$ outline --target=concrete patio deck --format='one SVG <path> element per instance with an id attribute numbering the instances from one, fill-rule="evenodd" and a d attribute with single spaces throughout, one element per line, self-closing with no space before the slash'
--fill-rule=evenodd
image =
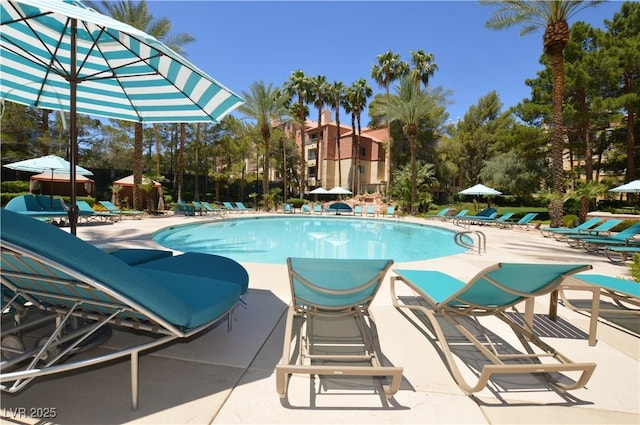
<path id="1" fill-rule="evenodd" d="M 52 423 L 103 424 L 120 423 L 187 424 L 265 423 L 282 424 L 376 423 L 491 424 L 640 424 L 640 338 L 602 319 L 598 327 L 598 344 L 592 347 L 587 344 L 588 317 L 559 306 L 557 323 L 550 323 L 546 318 L 548 296 L 536 299 L 536 325 L 542 329 L 544 340 L 574 361 L 596 361 L 597 367 L 587 387 L 564 394 L 555 390 L 544 380 L 526 375 L 496 380 L 486 389 L 472 397 L 465 396 L 455 383 L 429 334 L 393 307 L 389 294 L 389 275 L 372 306 L 384 356 L 390 364 L 404 367 L 402 387 L 394 398 L 387 401 L 373 382 L 358 382 L 348 386 L 302 376 L 292 377 L 286 402 L 281 402 L 276 392 L 274 369 L 281 358 L 286 308 L 290 300 L 286 265 L 244 264 L 251 277 L 246 306 L 240 306 L 234 318 L 232 332 L 221 325 L 187 342 L 173 344 L 142 356 L 140 360 L 140 399 L 137 411 L 130 410 L 129 362 L 119 362 L 62 376 L 38 379 L 17 395 L 2 394 L 0 413 L 3 423 Z M 497 262 L 564 262 L 592 264 L 594 273 L 629 277 L 628 267 L 608 262 L 605 257 L 570 248 L 565 244 L 541 237 L 540 232 L 475 226 L 487 236 L 487 253 L 471 251 L 449 257 L 394 265 L 403 268 L 438 269 L 466 281 L 483 268 Z M 216 219 L 205 217 L 154 217 L 102 225 L 79 225 L 77 233 L 80 238 L 101 247 L 159 247 L 150 238 L 154 231 L 165 226 Z M 99 350 L 113 350 L 129 339 L 145 337 L 123 332 L 115 333 Z M 24 417 L 21 409 L 55 408 L 55 418 Z M 508 342 L 518 346 L 497 321 L 487 326 Z M 428 224 L 459 230 L 449 223 L 429 219 Z M 426 220 L 407 218 L 422 223 Z"/>

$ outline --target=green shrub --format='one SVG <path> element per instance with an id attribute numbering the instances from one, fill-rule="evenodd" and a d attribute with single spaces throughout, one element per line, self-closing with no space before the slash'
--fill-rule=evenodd
<path id="1" fill-rule="evenodd" d="M 22 194 L 29 191 L 30 185 L 30 181 L 3 181 L 0 186 L 1 187 L 0 191 L 4 194 L 5 193 L 18 193 Z"/>
<path id="2" fill-rule="evenodd" d="M 630 271 L 632 276 L 635 281 L 640 282 L 640 254 L 637 253 L 633 255 L 632 260 L 633 260 L 630 266 Z"/>
<path id="3" fill-rule="evenodd" d="M 575 222 L 576 224 L 578 220 L 578 216 L 573 214 L 571 214 L 563 216 L 563 226 L 571 228 L 575 227 Z"/>
<path id="4" fill-rule="evenodd" d="M 293 208 L 300 208 L 305 204 L 308 202 L 304 199 L 296 198 L 289 198 L 287 202 L 291 204 Z"/>

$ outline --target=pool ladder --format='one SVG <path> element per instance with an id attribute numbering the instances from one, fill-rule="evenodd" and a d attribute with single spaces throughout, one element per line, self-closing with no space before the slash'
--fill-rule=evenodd
<path id="1" fill-rule="evenodd" d="M 486 237 L 483 232 L 475 230 L 468 230 L 455 233 L 454 238 L 455 243 L 458 245 L 468 249 L 474 250 L 477 248 L 479 254 L 482 255 L 483 250 L 486 254 Z M 470 243 L 465 240 L 465 236 L 475 236 L 476 239 L 471 238 L 472 242 Z M 475 244 L 477 239 L 477 245 Z"/>

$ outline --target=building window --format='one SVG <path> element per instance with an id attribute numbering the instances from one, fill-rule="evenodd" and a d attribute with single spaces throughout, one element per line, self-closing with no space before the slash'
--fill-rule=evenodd
<path id="1" fill-rule="evenodd" d="M 365 174 L 366 169 L 365 166 L 360 165 L 359 168 L 359 173 L 361 174 Z"/>
<path id="2" fill-rule="evenodd" d="M 364 157 L 366 153 L 366 149 L 365 147 L 361 147 L 360 150 L 360 156 L 363 157 Z"/>

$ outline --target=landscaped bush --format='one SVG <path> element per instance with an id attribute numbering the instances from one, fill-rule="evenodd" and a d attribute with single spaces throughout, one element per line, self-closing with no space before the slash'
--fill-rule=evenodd
<path id="1" fill-rule="evenodd" d="M 564 213 L 568 215 L 570 214 L 575 215 L 579 215 L 580 211 L 580 201 L 576 199 L 568 199 L 568 200 L 564 202 Z"/>
<path id="2" fill-rule="evenodd" d="M 0 186 L 2 193 L 20 193 L 29 192 L 30 181 L 3 181 Z"/>
<path id="3" fill-rule="evenodd" d="M 308 202 L 304 199 L 296 198 L 291 198 L 286 201 L 290 204 L 291 204 L 293 208 L 300 208 L 305 204 Z"/>
<path id="4" fill-rule="evenodd" d="M 563 226 L 566 227 L 573 228 L 578 221 L 578 216 L 574 214 L 571 214 L 563 216 Z"/>
<path id="5" fill-rule="evenodd" d="M 633 255 L 632 260 L 633 260 L 631 265 L 630 266 L 630 271 L 632 276 L 635 281 L 640 282 L 640 254 L 637 253 Z"/>

